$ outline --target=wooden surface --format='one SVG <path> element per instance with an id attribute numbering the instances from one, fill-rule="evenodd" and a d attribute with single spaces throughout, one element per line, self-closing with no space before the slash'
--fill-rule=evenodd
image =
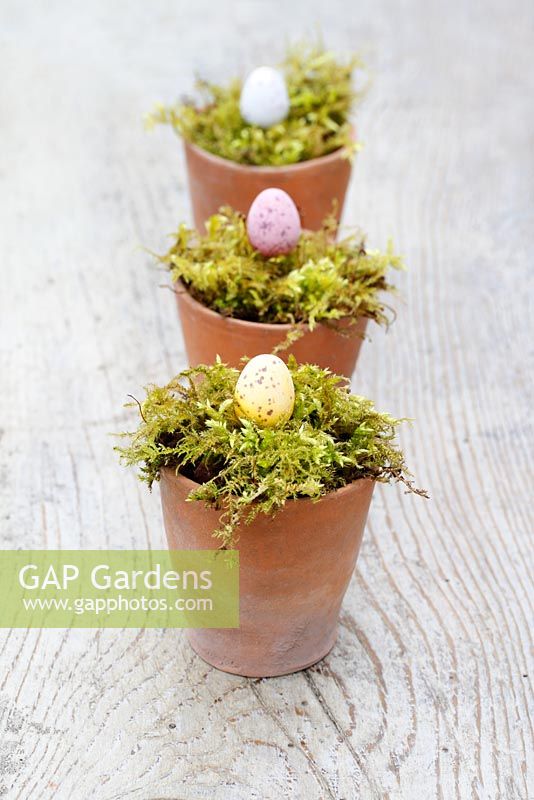
<path id="1" fill-rule="evenodd" d="M 329 44 L 342 50 L 362 46 L 373 72 L 373 87 L 356 120 L 365 148 L 358 160 L 344 219 L 368 230 L 370 243 L 382 247 L 391 235 L 410 268 L 399 280 L 398 320 L 387 335 L 377 330 L 363 349 L 354 389 L 375 398 L 379 407 L 417 420 L 402 439 L 419 484 L 431 490 L 431 503 L 387 487 L 376 495 L 357 571 L 344 605 L 338 644 L 325 662 L 299 675 L 257 682 L 217 673 L 193 656 L 180 631 L 3 631 L 0 636 L 0 798 L 11 800 L 202 800 L 507 798 L 533 798 L 531 600 L 528 484 L 532 455 L 532 373 L 531 244 L 533 224 L 533 8 L 526 2 L 304 2 L 77 2 L 25 3 L 3 0 L 0 10 L 1 263 L 0 314 L 0 518 L 2 547 L 164 547 L 158 492 L 151 496 L 116 461 L 108 433 L 128 427 L 133 417 L 121 409 L 127 393 L 150 381 L 164 381 L 185 364 L 173 298 L 141 246 L 158 249 L 189 210 L 181 149 L 169 130 L 144 133 L 140 116 L 158 100 L 171 100 L 189 87 L 193 71 L 219 77 L 280 56 L 285 38 L 321 27 Z"/>

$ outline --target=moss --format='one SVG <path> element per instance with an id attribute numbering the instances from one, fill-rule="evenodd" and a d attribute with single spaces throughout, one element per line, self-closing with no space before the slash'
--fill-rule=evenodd
<path id="1" fill-rule="evenodd" d="M 354 88 L 352 79 L 354 70 L 363 65 L 356 56 L 342 62 L 320 45 L 302 44 L 288 49 L 285 60 L 280 66 L 285 76 L 290 100 L 290 112 L 284 121 L 266 130 L 246 123 L 241 117 L 239 104 L 242 82 L 236 79 L 224 86 L 197 80 L 196 89 L 200 96 L 199 103 L 187 99 L 173 107 L 158 106 L 147 118 L 148 125 L 159 123 L 170 124 L 178 134 L 199 147 L 223 158 L 243 164 L 281 166 L 316 158 L 346 146 L 351 153 L 356 147 L 352 139 L 349 115 L 359 97 Z"/>
<path id="2" fill-rule="evenodd" d="M 164 387 L 149 386 L 146 397 L 139 407 L 141 420 L 137 430 L 123 435 L 128 442 L 118 449 L 125 464 L 138 466 L 139 477 L 151 487 L 164 467 L 171 467 L 201 484 L 188 498 L 221 509 L 221 526 L 214 533 L 226 546 L 232 542 L 237 524 L 250 522 L 259 513 L 273 513 L 291 498 L 310 497 L 316 499 L 359 478 L 371 478 L 379 482 L 401 481 L 412 491 L 425 494 L 412 486 L 402 453 L 394 441 L 396 428 L 402 422 L 376 410 L 370 400 L 349 393 L 345 380 L 311 364 L 298 366 L 290 356 L 289 367 L 295 386 L 295 409 L 289 421 L 276 429 L 262 429 L 252 422 L 236 416 L 233 398 L 239 372 L 221 363 L 185 370 Z"/>
<path id="3" fill-rule="evenodd" d="M 256 322 L 272 323 L 307 324 L 312 330 L 316 323 L 348 317 L 355 323 L 358 318 L 366 317 L 387 325 L 391 317 L 381 298 L 381 293 L 394 289 L 385 278 L 389 268 L 402 268 L 402 259 L 394 253 L 390 245 L 385 253 L 366 249 L 362 236 L 352 235 L 335 242 L 335 220 L 327 219 L 321 231 L 303 232 L 296 248 L 289 254 L 270 258 L 263 256 L 248 241 L 244 216 L 228 208 L 224 208 L 206 222 L 206 233 L 202 235 L 184 225 L 180 226 L 171 249 L 159 260 L 169 269 L 174 282 L 181 280 L 193 297 L 206 306 L 223 315 Z"/>

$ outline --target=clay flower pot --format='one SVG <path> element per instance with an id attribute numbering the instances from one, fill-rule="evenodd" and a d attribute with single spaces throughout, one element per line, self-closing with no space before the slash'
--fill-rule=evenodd
<path id="1" fill-rule="evenodd" d="M 284 340 L 293 326 L 289 324 L 272 324 L 252 322 L 223 316 L 193 299 L 182 284 L 177 283 L 175 293 L 187 354 L 190 366 L 213 363 L 217 355 L 228 365 L 238 368 L 242 367 L 241 357 L 246 356 L 250 357 L 271 351 Z M 349 335 L 342 335 L 333 328 L 319 323 L 312 332 L 304 325 L 305 333 L 292 345 L 278 354 L 286 361 L 289 354 L 293 354 L 299 363 L 311 363 L 351 379 L 354 370 L 367 325 L 367 318 L 362 317 L 351 328 Z M 344 319 L 335 322 L 337 327 L 348 328 L 351 321 Z"/>
<path id="2" fill-rule="evenodd" d="M 351 173 L 351 162 L 344 147 L 326 155 L 295 164 L 276 167 L 242 165 L 212 154 L 185 140 L 184 144 L 194 222 L 198 230 L 203 230 L 204 222 L 223 206 L 230 206 L 241 213 L 246 214 L 257 195 L 265 189 L 272 187 L 283 189 L 290 195 L 298 207 L 303 228 L 318 230 L 327 216 L 332 212 L 333 200 L 337 201 L 337 219 L 341 217 L 346 192 Z"/>
<path id="3" fill-rule="evenodd" d="M 374 486 L 372 479 L 361 479 L 327 495 L 317 502 L 307 499 L 289 500 L 273 517 L 261 514 L 250 524 L 237 530 L 240 561 L 240 627 L 236 629 L 194 629 L 188 631 L 189 641 L 199 656 L 218 669 L 243 676 L 263 677 L 287 674 L 310 666 L 325 656 L 334 645 L 339 610 L 355 566 Z M 216 549 L 218 544 L 211 534 L 218 524 L 220 512 L 199 502 L 185 502 L 189 492 L 198 485 L 167 467 L 161 471 L 161 496 L 165 527 L 169 549 Z"/>

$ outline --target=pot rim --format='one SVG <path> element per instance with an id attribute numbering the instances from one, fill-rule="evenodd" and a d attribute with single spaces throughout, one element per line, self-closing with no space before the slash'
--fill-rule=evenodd
<path id="1" fill-rule="evenodd" d="M 320 164 L 328 164 L 337 160 L 350 158 L 350 154 L 347 146 L 342 146 L 327 154 L 292 164 L 275 166 L 269 165 L 262 166 L 242 164 L 222 157 L 214 154 L 202 148 L 182 136 L 185 149 L 189 149 L 205 160 L 219 166 L 223 166 L 227 169 L 239 172 L 251 172 L 263 175 L 279 175 L 283 172 L 301 172 L 311 168 L 315 165 Z M 355 133 L 354 128 L 351 128 L 351 135 L 355 141 Z"/>
<path id="2" fill-rule="evenodd" d="M 286 504 L 301 503 L 305 502 L 314 504 L 333 497 L 351 493 L 363 487 L 364 484 L 370 483 L 377 484 L 376 480 L 370 477 L 365 477 L 354 480 L 350 483 L 340 487 L 325 494 L 316 499 L 310 497 L 290 498 L 286 500 L 284 505 L 273 512 L 272 516 L 282 511 Z M 178 474 L 173 467 L 167 466 L 161 467 L 161 474 L 165 473 L 169 478 L 185 485 L 188 489 L 188 493 L 194 489 L 202 485 L 178 472 Z M 209 507 L 209 510 L 218 511 L 216 509 Z"/>
<path id="3" fill-rule="evenodd" d="M 200 309 L 200 313 L 230 322 L 235 325 L 244 329 L 256 328 L 274 333 L 288 333 L 292 330 L 297 329 L 303 329 L 308 332 L 311 333 L 320 327 L 324 327 L 330 329 L 335 333 L 335 325 L 327 326 L 319 320 L 312 331 L 307 322 L 291 323 L 268 323 L 251 321 L 245 320 L 230 316 L 226 316 L 210 308 L 193 297 L 186 286 L 180 279 L 174 283 L 174 290 L 176 295 L 193 308 Z M 355 324 L 360 321 L 368 319 L 362 315 L 354 318 L 347 316 L 331 320 L 333 324 L 355 319 Z M 183 291 L 178 291 L 179 287 L 183 288 Z"/>

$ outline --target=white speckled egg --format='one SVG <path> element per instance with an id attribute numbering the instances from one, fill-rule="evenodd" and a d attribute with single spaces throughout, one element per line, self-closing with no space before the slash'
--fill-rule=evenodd
<path id="1" fill-rule="evenodd" d="M 299 240 L 301 233 L 301 221 L 297 207 L 291 197 L 280 188 L 266 188 L 256 196 L 249 210 L 246 221 L 247 234 L 250 242 L 263 256 L 270 257 L 289 253 L 294 249 Z"/>
<path id="2" fill-rule="evenodd" d="M 263 354 L 254 357 L 244 367 L 237 381 L 234 398 L 236 412 L 239 417 L 245 417 L 262 427 L 273 427 L 285 423 L 293 413 L 295 398 L 294 384 L 290 373 L 286 365 L 279 357 L 269 354 Z"/>
<path id="3" fill-rule="evenodd" d="M 268 128 L 284 120 L 288 115 L 290 104 L 289 97 L 285 80 L 281 73 L 269 66 L 261 66 L 252 71 L 246 79 L 242 88 L 240 99 L 240 111 L 243 118 L 247 123 L 264 128 Z"/>

